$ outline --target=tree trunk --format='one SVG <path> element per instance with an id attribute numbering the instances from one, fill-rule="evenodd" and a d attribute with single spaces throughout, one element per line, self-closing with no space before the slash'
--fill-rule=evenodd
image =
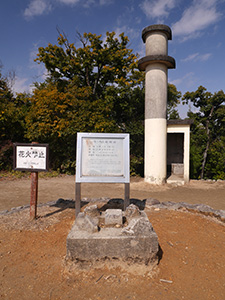
<path id="1" fill-rule="evenodd" d="M 208 152 L 210 141 L 210 136 L 209 123 L 211 119 L 214 109 L 214 106 L 212 106 L 208 119 L 206 123 L 206 128 L 207 140 L 206 147 L 203 154 L 203 159 L 202 166 L 201 170 L 200 179 L 203 179 L 204 177 L 204 173 L 206 162 Z"/>
<path id="2" fill-rule="evenodd" d="M 203 158 L 202 167 L 200 177 L 200 179 L 203 179 L 204 175 L 204 172 L 206 163 L 207 155 L 209 147 L 209 135 L 208 138 L 205 150 L 204 149 Z"/>

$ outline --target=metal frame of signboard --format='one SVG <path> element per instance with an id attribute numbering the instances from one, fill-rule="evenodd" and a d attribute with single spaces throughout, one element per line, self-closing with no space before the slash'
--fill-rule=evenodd
<path id="1" fill-rule="evenodd" d="M 124 209 L 129 205 L 130 189 L 130 169 L 129 138 L 129 134 L 104 133 L 77 133 L 77 141 L 76 164 L 76 196 L 75 194 L 76 202 L 76 217 L 80 211 L 81 189 L 81 183 L 85 182 L 88 183 L 125 183 L 125 190 Z M 82 166 L 83 144 L 83 139 L 90 139 L 109 140 L 116 141 L 121 140 L 123 143 L 123 174 L 112 176 L 102 175 L 93 175 L 89 176 L 83 174 L 82 170 Z"/>

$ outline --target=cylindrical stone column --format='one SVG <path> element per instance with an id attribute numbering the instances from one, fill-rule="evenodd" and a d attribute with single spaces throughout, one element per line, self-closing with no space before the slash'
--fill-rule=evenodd
<path id="1" fill-rule="evenodd" d="M 146 56 L 139 60 L 138 65 L 140 70 L 145 71 L 145 150 L 145 155 L 144 159 L 145 171 L 145 181 L 154 184 L 161 184 L 165 182 L 167 170 L 167 125 L 166 114 L 167 104 L 168 68 L 175 68 L 175 61 L 172 57 L 168 56 L 168 39 L 172 39 L 171 29 L 165 25 L 153 25 L 145 28 L 142 32 L 142 38 L 146 46 Z"/>

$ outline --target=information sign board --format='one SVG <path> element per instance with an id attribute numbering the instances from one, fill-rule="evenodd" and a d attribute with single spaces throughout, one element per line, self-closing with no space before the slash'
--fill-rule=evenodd
<path id="1" fill-rule="evenodd" d="M 15 170 L 26 171 L 36 172 L 43 171 L 48 171 L 48 162 L 49 148 L 48 144 L 32 144 L 18 143 L 14 143 L 14 155 L 13 166 Z"/>
<path id="2" fill-rule="evenodd" d="M 88 133 L 77 133 L 77 145 L 76 168 L 76 182 L 109 182 L 128 183 L 130 178 L 129 174 L 130 170 L 129 159 L 129 134 Z"/>

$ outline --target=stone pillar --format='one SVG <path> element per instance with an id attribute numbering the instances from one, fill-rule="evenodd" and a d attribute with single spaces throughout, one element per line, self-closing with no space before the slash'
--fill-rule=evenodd
<path id="1" fill-rule="evenodd" d="M 171 40 L 172 36 L 171 29 L 165 25 L 152 25 L 145 28 L 142 32 L 142 37 L 143 41 L 146 45 L 146 56 L 139 60 L 138 65 L 140 70 L 145 72 L 145 150 L 144 164 L 145 166 L 145 181 L 154 184 L 161 184 L 165 182 L 167 173 L 167 122 L 166 118 L 167 100 L 167 92 L 168 80 L 167 72 L 168 68 L 175 68 L 175 61 L 173 57 L 168 56 L 168 39 Z"/>

